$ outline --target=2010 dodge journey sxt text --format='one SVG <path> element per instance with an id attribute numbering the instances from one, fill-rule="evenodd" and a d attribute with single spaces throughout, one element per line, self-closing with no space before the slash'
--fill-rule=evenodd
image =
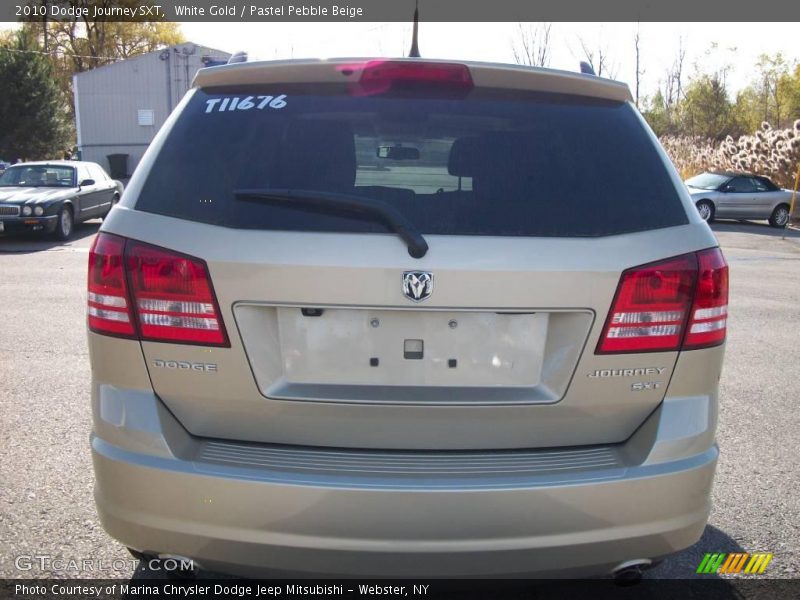
<path id="1" fill-rule="evenodd" d="M 588 75 L 512 66 L 400 59 L 248 63 L 203 69 L 142 160 L 121 201 L 104 223 L 89 256 L 88 321 L 92 367 L 93 451 L 98 509 L 106 531 L 139 555 L 186 557 L 213 571 L 250 575 L 469 576 L 543 576 L 609 574 L 627 566 L 641 567 L 695 543 L 705 527 L 717 453 L 714 435 L 727 314 L 728 270 L 723 256 L 662 149 L 633 106 L 627 86 Z"/>

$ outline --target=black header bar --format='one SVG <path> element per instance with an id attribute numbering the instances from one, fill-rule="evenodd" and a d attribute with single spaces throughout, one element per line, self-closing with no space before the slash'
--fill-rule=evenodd
<path id="1" fill-rule="evenodd" d="M 0 21 L 41 20 L 73 20 L 144 21 L 163 20 L 181 22 L 412 22 L 415 0 L 299 0 L 295 2 L 275 0 L 143 0 L 137 3 L 129 0 L 1 0 L 0 5 Z M 581 21 L 668 22 L 681 21 L 706 22 L 800 21 L 800 3 L 786 0 L 669 0 L 560 0 L 549 2 L 530 0 L 420 0 L 420 20 L 430 22 L 560 22 Z"/>

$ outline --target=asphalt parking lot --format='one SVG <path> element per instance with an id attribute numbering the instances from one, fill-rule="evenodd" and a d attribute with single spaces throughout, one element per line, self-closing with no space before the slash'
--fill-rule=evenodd
<path id="1" fill-rule="evenodd" d="M 93 478 L 88 443 L 90 427 L 89 392 L 90 371 L 84 329 L 86 260 L 99 221 L 79 226 L 73 241 L 63 244 L 39 238 L 0 238 L 0 461 L 0 577 L 81 577 L 140 578 L 154 575 L 136 568 L 125 549 L 107 536 L 97 520 L 92 495 Z M 796 578 L 800 569 L 800 476 L 798 443 L 800 426 L 800 232 L 790 231 L 786 239 L 763 223 L 726 222 L 713 225 L 732 269 L 728 352 L 721 385 L 721 405 L 718 438 L 721 449 L 710 522 L 699 543 L 648 573 L 649 577 L 691 577 L 704 552 L 763 551 L 775 553 L 767 571 L 774 577 Z M 37 556 L 63 561 L 91 559 L 96 570 L 56 569 L 44 559 L 17 560 Z"/>

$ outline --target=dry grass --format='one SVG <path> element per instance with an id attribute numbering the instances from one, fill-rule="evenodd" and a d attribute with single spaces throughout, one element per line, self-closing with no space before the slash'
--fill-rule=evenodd
<path id="1" fill-rule="evenodd" d="M 709 169 L 721 169 L 745 171 L 767 176 L 780 186 L 790 189 L 794 187 L 797 169 L 800 164 L 800 119 L 789 129 L 774 129 L 767 123 L 762 123 L 761 128 L 752 135 L 741 136 L 737 141 L 730 136 L 720 143 L 705 138 L 665 136 L 660 139 L 662 144 L 683 178 L 685 179 Z"/>

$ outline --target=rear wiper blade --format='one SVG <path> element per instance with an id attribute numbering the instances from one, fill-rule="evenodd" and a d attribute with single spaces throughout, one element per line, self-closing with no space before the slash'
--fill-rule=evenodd
<path id="1" fill-rule="evenodd" d="M 384 224 L 402 238 L 407 246 L 409 255 L 415 258 L 423 258 L 429 249 L 428 244 L 417 228 L 398 210 L 392 206 L 375 199 L 353 195 L 297 189 L 259 188 L 234 190 L 234 196 L 240 199 L 262 201 L 278 204 L 299 205 L 310 208 L 358 213 L 368 215 Z"/>

